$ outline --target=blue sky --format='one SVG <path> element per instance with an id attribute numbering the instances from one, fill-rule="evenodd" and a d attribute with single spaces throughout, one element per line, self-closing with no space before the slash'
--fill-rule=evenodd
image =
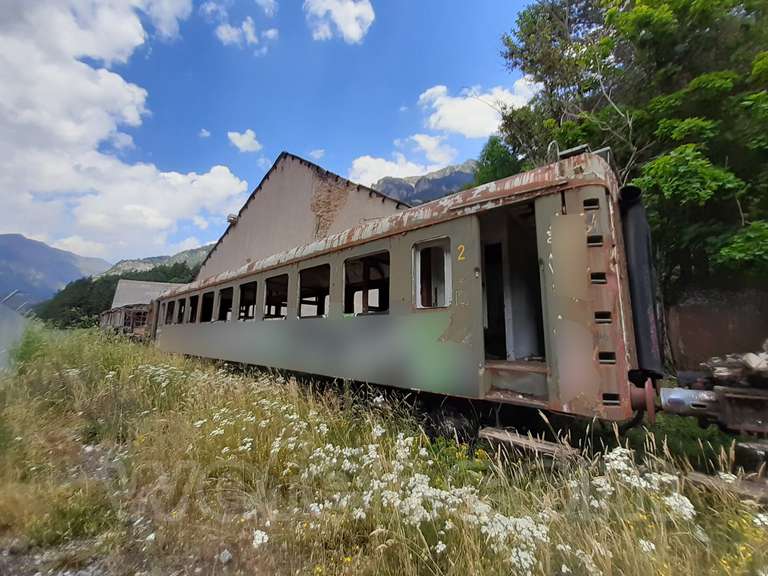
<path id="1" fill-rule="evenodd" d="M 531 96 L 534 87 L 503 66 L 500 35 L 511 28 L 521 3 L 498 0 L 470 2 L 427 0 L 206 0 L 117 0 L 108 8 L 72 0 L 14 0 L 7 23 L 0 24 L 0 45 L 12 60 L 0 64 L 0 83 L 11 82 L 11 90 L 0 92 L 0 129 L 6 128 L 7 142 L 0 135 L 0 153 L 7 149 L 11 157 L 0 161 L 0 192 L 17 216 L 0 215 L 0 232 L 21 232 L 75 252 L 111 259 L 152 255 L 214 241 L 225 227 L 225 214 L 237 208 L 283 149 L 304 156 L 333 171 L 366 184 L 386 175 L 413 175 L 475 157 L 498 122 L 498 103 L 521 105 Z"/>

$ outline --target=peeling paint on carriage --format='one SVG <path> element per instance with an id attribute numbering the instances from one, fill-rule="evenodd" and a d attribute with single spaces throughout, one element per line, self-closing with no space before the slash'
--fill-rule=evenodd
<path id="1" fill-rule="evenodd" d="M 158 325 L 157 345 L 169 351 L 472 398 L 481 398 L 618 421 L 633 415 L 628 371 L 635 366 L 634 341 L 619 216 L 617 180 L 605 160 L 595 154 L 584 154 L 364 223 L 326 238 L 166 292 L 161 298 L 163 302 L 256 280 L 261 302 L 265 278 L 280 274 L 289 274 L 288 317 L 282 320 Z M 534 248 L 538 255 L 544 358 L 518 358 L 508 347 L 505 359 L 491 356 L 487 347 L 485 245 L 479 219 L 491 210 L 509 220 L 522 206 L 535 220 Z M 345 260 L 384 251 L 389 252 L 389 313 L 354 317 L 344 313 Z M 450 304 L 442 308 L 421 309 L 415 305 L 416 283 L 415 245 L 442 238 L 449 239 Z M 328 318 L 298 319 L 298 270 L 322 264 L 332 266 Z M 238 311 L 237 289 L 232 311 Z"/>

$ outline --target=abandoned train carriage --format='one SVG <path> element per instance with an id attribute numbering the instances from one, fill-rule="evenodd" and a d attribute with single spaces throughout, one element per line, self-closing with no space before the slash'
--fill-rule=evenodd
<path id="1" fill-rule="evenodd" d="M 649 314 L 635 331 L 620 214 L 618 183 L 607 162 L 598 154 L 586 153 L 562 159 L 556 163 L 363 223 L 345 231 L 166 292 L 158 301 L 153 325 L 158 347 L 168 351 L 475 399 L 484 399 L 603 419 L 623 420 L 654 403 L 650 380 L 658 366 L 658 349 L 654 341 L 652 303 L 640 296 Z M 640 286 L 651 286 L 649 269 L 632 272 Z M 638 360 L 638 349 L 652 353 L 645 367 Z"/>

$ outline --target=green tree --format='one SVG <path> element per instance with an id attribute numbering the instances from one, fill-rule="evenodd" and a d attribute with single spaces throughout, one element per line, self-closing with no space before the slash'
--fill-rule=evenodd
<path id="1" fill-rule="evenodd" d="M 519 173 L 522 167 L 522 162 L 511 151 L 499 136 L 493 135 L 488 140 L 484 146 L 478 159 L 474 174 L 474 185 L 479 185 L 498 180 Z"/>
<path id="2" fill-rule="evenodd" d="M 666 295 L 672 298 L 690 284 L 715 284 L 725 276 L 732 280 L 764 279 L 768 269 L 768 252 L 764 246 L 768 227 L 768 39 L 768 0 L 633 0 L 540 0 L 521 12 L 511 33 L 503 37 L 503 54 L 509 67 L 523 72 L 540 85 L 540 91 L 526 107 L 504 110 L 501 133 L 511 151 L 529 165 L 539 165 L 552 160 L 553 141 L 562 149 L 586 142 L 596 148 L 610 145 L 622 183 L 633 181 L 643 187 L 658 254 L 659 275 Z"/>

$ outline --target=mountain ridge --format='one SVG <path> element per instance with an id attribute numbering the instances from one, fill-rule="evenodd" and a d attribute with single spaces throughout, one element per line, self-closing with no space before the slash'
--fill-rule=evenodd
<path id="1" fill-rule="evenodd" d="M 81 256 L 75 253 L 51 246 L 43 242 L 28 238 L 21 234 L 0 234 L 0 299 L 5 297 L 13 291 L 18 289 L 18 304 L 28 301 L 34 303 L 47 299 L 70 282 L 81 277 L 96 275 L 110 267 L 110 263 L 99 258 Z"/>
<path id="2" fill-rule="evenodd" d="M 422 204 L 459 191 L 474 182 L 474 172 L 478 162 L 474 160 L 468 160 L 460 164 L 452 165 L 423 175 L 404 177 L 384 177 L 373 184 L 372 188 L 397 200 L 401 200 L 412 205 Z"/>
<path id="3" fill-rule="evenodd" d="M 178 263 L 184 263 L 191 268 L 198 266 L 206 257 L 214 245 L 213 243 L 196 248 L 184 250 L 173 255 L 153 256 L 144 258 L 120 260 L 111 267 L 98 276 L 117 275 L 129 272 L 140 272 L 150 270 L 161 265 L 172 265 Z"/>

